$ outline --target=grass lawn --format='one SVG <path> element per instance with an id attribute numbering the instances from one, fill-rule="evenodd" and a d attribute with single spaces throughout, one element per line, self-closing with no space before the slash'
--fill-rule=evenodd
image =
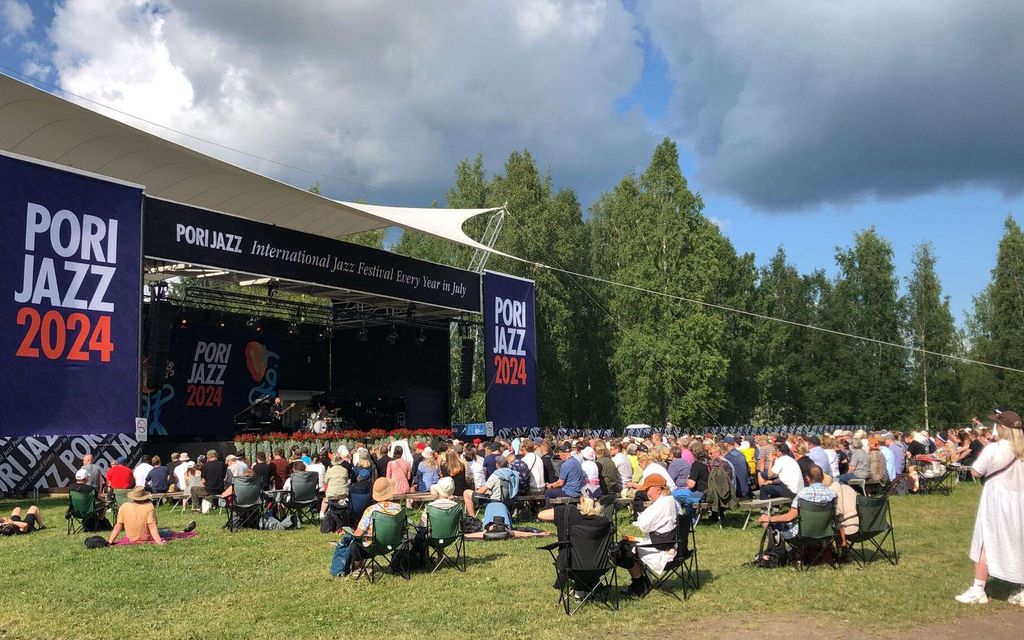
<path id="1" fill-rule="evenodd" d="M 909 496 L 894 499 L 893 510 L 901 559 L 898 568 L 881 561 L 863 570 L 850 564 L 837 571 L 821 567 L 802 574 L 791 568 L 763 570 L 748 566 L 759 541 L 760 529 L 740 530 L 742 515 L 733 514 L 723 530 L 713 523 L 701 523 L 697 533 L 703 587 L 682 604 L 658 592 L 643 600 L 624 600 L 618 613 L 591 606 L 569 619 L 556 606 L 553 573 L 547 554 L 536 549 L 545 539 L 469 543 L 469 569 L 465 575 L 448 568 L 434 575 L 414 574 L 410 582 L 387 575 L 375 585 L 329 577 L 330 542 L 337 539 L 308 526 L 299 531 L 227 533 L 222 514 L 199 516 L 199 537 L 162 546 L 145 546 L 88 550 L 81 544 L 86 534 L 65 536 L 64 499 L 46 499 L 41 506 L 49 529 L 27 536 L 0 538 L 0 552 L 6 571 L 0 591 L 0 638 L 251 638 L 285 634 L 289 637 L 424 636 L 495 638 L 542 638 L 636 636 L 638 630 L 678 620 L 678 630 L 728 620 L 756 623 L 760 616 L 806 619 L 814 617 L 838 630 L 849 626 L 866 631 L 880 631 L 892 623 L 905 630 L 925 623 L 952 622 L 984 611 L 1005 610 L 1009 586 L 994 581 L 988 591 L 999 599 L 983 608 L 958 605 L 951 598 L 970 584 L 971 567 L 967 554 L 980 485 L 960 484 L 950 496 Z M 160 525 L 181 528 L 190 518 L 160 508 Z M 17 503 L 9 500 L 0 503 L 4 513 Z M 629 582 L 624 570 L 619 581 Z M 624 526 L 619 533 L 636 532 Z"/>

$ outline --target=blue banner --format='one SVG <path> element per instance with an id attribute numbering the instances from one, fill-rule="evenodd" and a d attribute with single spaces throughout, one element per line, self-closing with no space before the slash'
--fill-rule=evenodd
<path id="1" fill-rule="evenodd" d="M 4 416 L 0 423 L 0 436 L 14 436 L 134 433 L 138 394 L 138 351 L 141 277 L 140 250 L 142 189 L 0 154 L 0 215 L 4 232 L 0 237 L 0 391 Z"/>
<path id="2" fill-rule="evenodd" d="M 535 315 L 535 282 L 488 271 L 483 276 L 483 307 L 485 340 L 486 414 L 494 429 L 518 429 L 538 427 L 536 330 Z"/>

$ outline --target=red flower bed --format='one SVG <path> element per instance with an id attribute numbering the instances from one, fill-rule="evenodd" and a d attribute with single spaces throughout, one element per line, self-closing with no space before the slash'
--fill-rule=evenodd
<path id="1" fill-rule="evenodd" d="M 403 428 L 388 430 L 376 428 L 368 430 L 353 429 L 341 431 L 328 431 L 324 433 L 317 434 L 306 431 L 290 433 L 274 432 L 267 434 L 241 434 L 234 437 L 234 442 L 259 442 L 284 440 L 301 441 L 332 440 L 368 440 L 373 441 L 386 438 L 399 439 L 414 437 L 435 437 L 448 438 L 452 436 L 452 430 L 443 428 L 421 428 L 417 429 Z"/>

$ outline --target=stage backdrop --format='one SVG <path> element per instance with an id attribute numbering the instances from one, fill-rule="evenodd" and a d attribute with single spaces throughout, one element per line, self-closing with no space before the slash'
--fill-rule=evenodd
<path id="1" fill-rule="evenodd" d="M 0 241 L 0 398 L 4 407 L 0 435 L 13 436 L 133 433 L 137 407 L 139 308 L 141 282 L 140 243 L 142 188 L 113 182 L 2 154 L 0 158 L 0 218 L 4 222 Z"/>
<path id="2" fill-rule="evenodd" d="M 487 421 L 492 422 L 496 432 L 501 429 L 524 429 L 538 426 L 536 365 L 535 282 L 494 272 L 486 271 L 483 278 L 483 304 L 485 340 L 486 408 Z"/>
<path id="3" fill-rule="evenodd" d="M 273 398 L 279 386 L 278 373 L 282 358 L 279 338 L 256 332 L 255 327 L 176 327 L 171 331 L 165 380 L 160 388 L 143 390 L 143 415 L 149 419 L 149 433 L 156 438 L 177 439 L 201 438 L 205 440 L 215 440 L 219 437 L 229 438 L 234 435 L 233 416 L 261 398 Z"/>

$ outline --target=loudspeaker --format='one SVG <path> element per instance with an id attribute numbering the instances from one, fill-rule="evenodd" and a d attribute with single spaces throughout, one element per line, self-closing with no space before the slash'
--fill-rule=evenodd
<path id="1" fill-rule="evenodd" d="M 147 334 L 144 343 L 146 366 L 143 373 L 145 386 L 152 389 L 161 387 L 165 380 L 172 318 L 167 303 L 159 301 L 153 301 L 149 306 L 148 310 L 149 314 L 146 329 Z"/>
<path id="2" fill-rule="evenodd" d="M 461 399 L 468 399 L 471 395 L 472 391 L 473 373 L 473 365 L 475 353 L 475 340 L 471 338 L 463 338 L 461 341 L 461 356 L 458 394 Z"/>

